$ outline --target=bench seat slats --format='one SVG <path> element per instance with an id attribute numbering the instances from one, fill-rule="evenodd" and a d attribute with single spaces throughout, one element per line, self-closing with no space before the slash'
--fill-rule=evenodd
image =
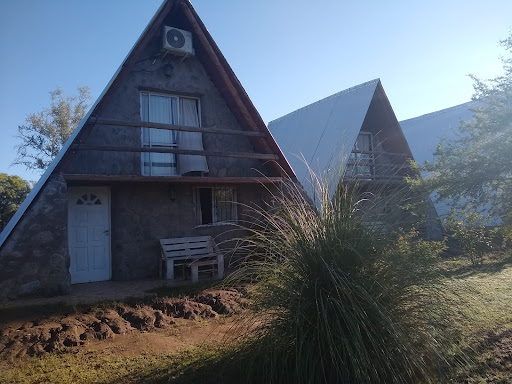
<path id="1" fill-rule="evenodd" d="M 223 278 L 224 266 L 223 254 L 219 253 L 216 245 L 211 236 L 200 236 L 196 237 L 160 239 L 162 259 L 164 266 L 161 276 L 164 272 L 167 279 L 174 279 L 174 266 L 184 266 L 191 269 L 192 281 L 198 281 L 198 268 L 201 266 L 211 265 L 213 267 L 207 270 L 203 269 L 200 271 L 216 271 L 219 278 Z"/>
<path id="2" fill-rule="evenodd" d="M 200 236 L 196 237 L 176 238 L 162 239 L 160 240 L 161 244 L 191 244 L 203 242 L 210 243 L 211 245 L 211 236 Z"/>
<path id="3" fill-rule="evenodd" d="M 211 243 L 206 241 L 200 241 L 202 242 L 190 243 L 161 243 L 162 248 L 168 249 L 168 250 L 189 249 L 202 248 L 206 248 L 211 247 Z"/>
<path id="4" fill-rule="evenodd" d="M 169 251 L 163 251 L 163 254 L 167 257 L 174 257 L 172 258 L 181 257 L 193 256 L 209 255 L 215 253 L 210 250 L 206 249 L 201 249 L 183 250 L 179 249 L 181 250 L 176 250 L 171 252 Z"/>

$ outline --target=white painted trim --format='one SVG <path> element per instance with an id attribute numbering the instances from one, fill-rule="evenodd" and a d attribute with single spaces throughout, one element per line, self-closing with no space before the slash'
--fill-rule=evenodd
<path id="1" fill-rule="evenodd" d="M 112 236 L 111 213 L 111 188 L 107 186 L 85 186 L 83 187 L 71 187 L 69 190 L 67 204 L 67 209 L 68 215 L 66 224 L 68 228 L 68 240 L 67 238 L 68 246 L 68 251 L 71 258 L 71 253 L 69 237 L 69 222 L 70 220 L 69 213 L 72 206 L 73 205 L 70 199 L 71 196 L 76 193 L 78 195 L 77 191 L 88 193 L 96 193 L 100 191 L 106 195 L 107 201 L 107 222 L 109 234 L 108 239 L 109 277 L 108 281 L 112 279 L 112 271 L 113 267 L 112 262 Z M 70 266 L 71 269 L 71 263 Z"/>
<path id="2" fill-rule="evenodd" d="M 77 127 L 70 137 L 63 146 L 57 155 L 48 167 L 17 211 L 0 234 L 0 246 L 1 248 L 10 234 L 33 201 L 37 196 L 71 145 L 99 103 L 110 88 L 122 69 L 135 48 L 162 10 L 165 5 L 169 0 L 164 0 L 157 11 L 152 18 L 135 43 L 103 91 L 83 119 L 82 119 Z"/>
<path id="3" fill-rule="evenodd" d="M 201 118 L 201 105 L 200 98 L 196 96 L 185 96 L 172 93 L 139 90 L 139 111 L 142 121 L 143 110 L 142 95 L 144 94 L 148 96 L 148 104 L 149 102 L 148 114 L 151 103 L 151 96 L 156 96 L 160 97 L 173 98 L 177 100 L 177 124 L 182 124 L 181 113 L 182 99 L 187 99 L 196 100 L 197 111 L 198 115 L 199 127 L 202 127 Z M 174 177 L 181 176 L 178 172 L 178 155 L 174 155 L 176 167 L 175 168 L 175 174 L 169 175 L 153 175 L 153 168 L 151 160 L 151 152 L 141 153 L 140 159 L 141 165 L 141 176 L 151 176 Z M 149 143 L 144 143 L 144 130 L 146 129 L 151 132 L 152 128 L 141 127 L 141 146 L 150 148 L 154 147 L 173 148 L 178 148 L 178 143 L 170 143 L 167 145 L 154 145 L 151 141 L 151 133 L 149 135 Z M 145 162 L 146 153 L 150 163 L 149 168 L 150 175 L 145 174 L 144 162 Z M 177 131 L 173 131 L 175 134 L 175 140 Z M 153 122 L 155 121 L 147 120 Z"/>

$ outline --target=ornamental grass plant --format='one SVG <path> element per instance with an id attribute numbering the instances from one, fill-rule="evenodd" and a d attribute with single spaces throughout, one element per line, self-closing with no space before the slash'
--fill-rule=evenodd
<path id="1" fill-rule="evenodd" d="M 274 194 L 274 205 L 256 210 L 259 225 L 248 228 L 252 234 L 244 244 L 248 256 L 241 268 L 231 275 L 228 283 L 250 282 L 249 293 L 254 304 L 245 321 L 254 321 L 250 346 L 236 358 L 244 367 L 247 382 L 284 383 L 398 383 L 435 382 L 448 364 L 445 355 L 451 341 L 442 334 L 443 322 L 449 322 L 449 308 L 444 307 L 442 280 L 437 269 L 438 257 L 443 248 L 443 243 L 420 240 L 413 229 L 401 230 L 399 218 L 389 212 L 387 219 L 395 224 L 384 231 L 374 226 L 382 221 L 382 206 L 392 204 L 399 213 L 399 201 L 411 197 L 403 190 L 363 192 L 356 187 L 348 189 L 340 186 L 331 194 L 325 183 L 315 177 L 317 202 L 311 203 L 298 185 L 290 183 Z"/>

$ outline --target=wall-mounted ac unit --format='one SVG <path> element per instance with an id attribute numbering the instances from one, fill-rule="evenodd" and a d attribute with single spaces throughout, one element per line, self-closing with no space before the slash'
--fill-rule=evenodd
<path id="1" fill-rule="evenodd" d="M 164 26 L 163 41 L 163 48 L 169 51 L 174 54 L 184 56 L 182 55 L 187 55 L 194 54 L 194 51 L 192 43 L 192 34 L 191 32 L 168 26 Z"/>

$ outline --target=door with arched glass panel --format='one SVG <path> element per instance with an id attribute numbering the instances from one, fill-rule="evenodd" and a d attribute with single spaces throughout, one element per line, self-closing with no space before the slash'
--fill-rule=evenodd
<path id="1" fill-rule="evenodd" d="M 78 283 L 109 280 L 111 275 L 110 230 L 110 196 L 109 189 L 104 187 L 70 188 L 68 192 L 68 238 L 70 258 L 71 283 Z"/>

